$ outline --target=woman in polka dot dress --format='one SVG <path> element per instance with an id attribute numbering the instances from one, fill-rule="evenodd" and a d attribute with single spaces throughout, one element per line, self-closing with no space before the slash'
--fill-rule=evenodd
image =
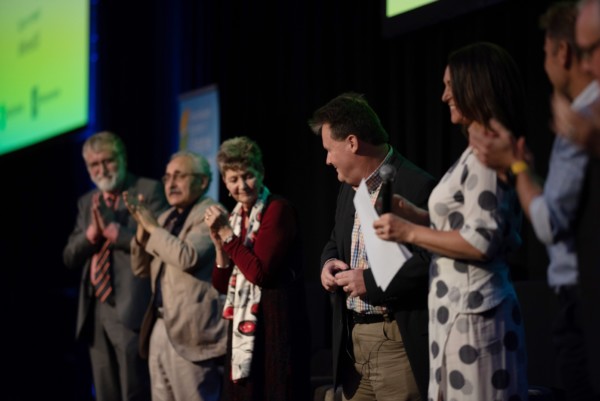
<path id="1" fill-rule="evenodd" d="M 417 208 L 402 198 L 395 197 L 393 214 L 385 214 L 373 224 L 377 234 L 382 239 L 415 244 L 434 253 L 430 267 L 429 311 L 430 377 L 428 397 L 432 401 L 498 401 L 526 401 L 527 393 L 525 339 L 519 304 L 510 278 L 506 255 L 520 245 L 519 229 L 522 215 L 514 189 L 493 171 L 480 164 L 469 145 L 455 164 L 451 167 L 431 194 L 426 211 Z M 524 97 L 518 70 L 510 55 L 500 47 L 489 43 L 477 43 L 461 49 L 450 55 L 443 79 L 445 88 L 441 99 L 450 107 L 451 121 L 464 127 L 465 134 L 473 124 L 485 125 L 493 116 L 514 128 L 513 132 L 524 132 Z"/>

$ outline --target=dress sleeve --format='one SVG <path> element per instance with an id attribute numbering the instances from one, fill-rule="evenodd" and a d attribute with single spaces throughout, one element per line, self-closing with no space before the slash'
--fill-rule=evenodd
<path id="1" fill-rule="evenodd" d="M 453 195 L 455 199 L 463 199 L 463 208 L 448 215 L 451 226 L 461 227 L 460 222 L 464 221 L 460 233 L 464 240 L 489 257 L 493 257 L 501 247 L 504 236 L 504 230 L 507 223 L 509 210 L 505 210 L 503 203 L 505 191 L 498 184 L 498 179 L 495 171 L 483 166 L 472 153 L 465 160 L 461 177 L 462 191 Z"/>
<path id="2" fill-rule="evenodd" d="M 245 247 L 243 243 L 243 239 L 238 237 L 223 247 L 247 279 L 256 285 L 263 287 L 270 282 L 274 281 L 279 274 L 285 257 L 296 235 L 297 225 L 295 214 L 291 204 L 281 199 L 275 199 L 270 202 L 265 212 L 252 249 Z"/>
<path id="3" fill-rule="evenodd" d="M 232 267 L 224 268 L 217 268 L 215 264 L 212 273 L 212 285 L 218 292 L 222 294 L 226 294 L 228 286 L 229 278 L 232 272 Z"/>

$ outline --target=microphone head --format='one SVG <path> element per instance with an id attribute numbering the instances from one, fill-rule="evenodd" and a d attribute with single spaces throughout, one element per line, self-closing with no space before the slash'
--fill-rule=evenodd
<path id="1" fill-rule="evenodd" d="M 393 165 L 389 164 L 385 164 L 379 168 L 379 174 L 381 178 L 384 182 L 388 182 L 393 181 L 394 178 L 396 173 L 396 169 Z"/>

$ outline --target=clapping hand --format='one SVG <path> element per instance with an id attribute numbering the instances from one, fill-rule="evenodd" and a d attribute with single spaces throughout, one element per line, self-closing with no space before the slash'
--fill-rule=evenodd
<path id="1" fill-rule="evenodd" d="M 555 93 L 552 98 L 552 103 L 553 119 L 551 127 L 556 134 L 563 137 L 585 149 L 593 154 L 600 156 L 600 100 L 596 100 L 590 104 L 587 114 L 578 113 L 573 110 L 569 100 L 562 95 Z"/>
<path id="2" fill-rule="evenodd" d="M 142 243 L 148 234 L 152 233 L 155 228 L 158 227 L 158 222 L 146 205 L 143 194 L 133 195 L 124 190 L 123 195 L 123 199 L 128 210 L 138 224 L 136 235 L 138 242 Z"/>
<path id="3" fill-rule="evenodd" d="M 472 123 L 468 128 L 469 136 L 469 143 L 472 148 L 474 153 L 481 163 L 492 169 L 496 170 L 497 174 L 502 180 L 506 181 L 506 171 L 510 168 L 512 164 L 518 161 L 526 161 L 529 165 L 533 165 L 533 155 L 527 147 L 523 136 L 517 139 L 509 130 L 496 119 L 492 118 L 488 127 L 476 122 Z"/>
<path id="4" fill-rule="evenodd" d="M 92 196 L 91 211 L 91 222 L 86 232 L 86 236 L 90 242 L 95 243 L 102 239 L 104 236 L 104 232 L 108 225 L 115 220 L 115 215 L 113 210 L 105 203 L 102 193 L 98 192 Z"/>
<path id="5" fill-rule="evenodd" d="M 211 205 L 206 209 L 205 214 L 205 221 L 208 227 L 211 228 L 211 231 L 217 231 L 221 228 L 229 226 L 229 222 L 228 221 L 229 217 L 228 212 L 218 205 Z"/>
<path id="6" fill-rule="evenodd" d="M 144 197 L 142 194 L 138 194 L 137 197 L 125 190 L 122 195 L 123 195 L 123 199 L 128 210 L 137 223 L 141 224 L 139 213 L 140 209 L 142 209 L 144 204 Z"/>
<path id="7" fill-rule="evenodd" d="M 204 218 L 206 224 L 209 228 L 211 238 L 216 246 L 222 246 L 221 242 L 223 238 L 233 232 L 233 230 L 229 224 L 229 214 L 224 208 L 219 205 L 211 205 L 206 209 Z M 222 238 L 221 234 L 225 235 Z"/>
<path id="8" fill-rule="evenodd" d="M 92 212 L 94 217 L 93 220 L 97 225 L 100 231 L 103 231 L 111 222 L 115 221 L 115 214 L 113 209 L 107 205 L 103 195 L 101 193 L 97 193 L 93 198 L 92 203 Z"/>

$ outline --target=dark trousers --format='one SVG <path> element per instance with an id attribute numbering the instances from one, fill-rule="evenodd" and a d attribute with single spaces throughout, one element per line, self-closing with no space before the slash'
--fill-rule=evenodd
<path id="1" fill-rule="evenodd" d="M 139 336 L 119 322 L 115 307 L 109 304 L 96 301 L 94 309 L 94 322 L 93 337 L 90 344 L 90 357 L 97 401 L 150 401 L 150 382 L 147 362 L 141 358 L 138 352 Z"/>
<path id="2" fill-rule="evenodd" d="M 600 253 L 598 247 L 600 240 L 600 158 L 592 158 L 589 163 L 583 191 L 581 195 L 580 213 L 577 230 L 576 244 L 581 291 L 583 302 L 583 314 L 584 330 L 589 341 L 587 342 L 590 373 L 597 397 L 600 397 L 600 344 L 597 339 L 600 335 L 600 314 L 598 310 L 600 303 Z"/>
<path id="3" fill-rule="evenodd" d="M 570 401 L 596 401 L 600 399 L 594 392 L 588 367 L 589 363 L 586 342 L 585 332 L 583 327 L 582 302 L 579 286 L 562 286 L 558 293 L 558 310 L 553 329 L 553 338 L 556 354 L 556 359 L 560 377 L 565 391 L 566 399 Z"/>

